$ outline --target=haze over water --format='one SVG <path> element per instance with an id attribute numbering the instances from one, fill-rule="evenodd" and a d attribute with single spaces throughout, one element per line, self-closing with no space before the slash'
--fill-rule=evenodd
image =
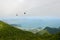
<path id="1" fill-rule="evenodd" d="M 37 28 L 42 27 L 43 28 L 48 26 L 51 27 L 60 27 L 60 19 L 59 18 L 47 17 L 38 17 L 34 16 L 36 17 L 10 17 L 4 18 L 0 18 L 0 20 L 2 20 L 10 24 L 14 24 L 22 27 L 23 28 L 31 29 L 32 28 Z"/>

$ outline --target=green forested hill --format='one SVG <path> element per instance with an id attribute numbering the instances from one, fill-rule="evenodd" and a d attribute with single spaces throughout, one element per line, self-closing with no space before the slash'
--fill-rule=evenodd
<path id="1" fill-rule="evenodd" d="M 22 30 L 14 27 L 15 26 L 12 26 L 2 21 L 0 21 L 0 40 L 60 40 L 60 32 L 56 34 L 53 34 L 53 35 L 49 33 L 48 32 L 47 30 L 43 30 L 35 34 L 31 32 Z M 41 35 L 39 34 L 44 33 Z"/>
<path id="2" fill-rule="evenodd" d="M 46 30 L 50 33 L 52 34 L 56 34 L 56 33 L 60 32 L 60 28 L 55 28 L 49 27 L 45 27 L 44 30 Z"/>
<path id="3" fill-rule="evenodd" d="M 12 26 L 7 24 L 7 23 L 0 21 L 0 40 L 43 40 L 41 38 L 36 35 L 32 33 L 27 31 L 23 31 Z"/>

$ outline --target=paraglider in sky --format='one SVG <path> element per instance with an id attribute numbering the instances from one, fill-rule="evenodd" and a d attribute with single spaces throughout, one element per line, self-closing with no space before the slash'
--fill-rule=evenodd
<path id="1" fill-rule="evenodd" d="M 23 13 L 26 14 L 26 12 Z M 18 16 L 18 14 L 15 15 Z"/>
<path id="2" fill-rule="evenodd" d="M 26 14 L 25 11 L 24 14 Z"/>

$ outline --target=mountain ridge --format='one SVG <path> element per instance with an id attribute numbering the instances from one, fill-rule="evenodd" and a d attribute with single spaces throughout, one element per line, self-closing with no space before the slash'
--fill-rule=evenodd
<path id="1" fill-rule="evenodd" d="M 60 32 L 60 28 L 55 28 L 49 27 L 45 27 L 44 31 L 45 30 L 47 30 L 49 33 L 54 34 Z"/>

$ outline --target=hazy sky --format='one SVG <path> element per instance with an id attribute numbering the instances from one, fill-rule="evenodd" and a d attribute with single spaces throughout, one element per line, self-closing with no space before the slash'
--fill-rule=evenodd
<path id="1" fill-rule="evenodd" d="M 40 16 L 41 17 L 46 16 L 55 17 L 59 17 L 60 19 L 60 0 L 0 0 L 0 17 L 7 17 L 16 16 L 16 13 L 20 14 L 18 15 L 21 16 Z M 25 12 L 28 13 L 24 15 L 23 13 Z"/>

